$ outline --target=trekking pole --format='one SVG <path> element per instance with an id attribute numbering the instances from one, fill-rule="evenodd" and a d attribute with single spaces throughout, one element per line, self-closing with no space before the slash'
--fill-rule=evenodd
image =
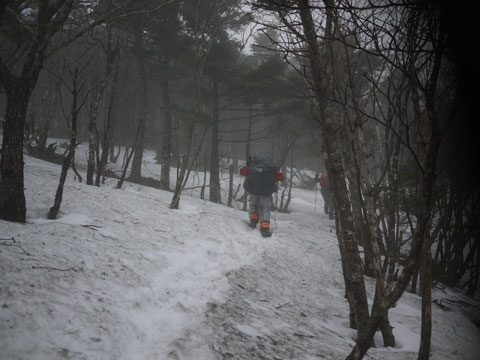
<path id="1" fill-rule="evenodd" d="M 318 187 L 316 182 L 315 185 L 315 206 L 314 208 L 316 213 L 317 201 L 317 197 Z"/>
<path id="2" fill-rule="evenodd" d="M 278 192 L 276 192 L 275 195 L 275 200 L 274 204 L 275 202 L 274 211 L 274 215 L 273 219 L 274 217 L 275 229 L 276 227 L 276 222 L 277 212 L 278 196 Z"/>

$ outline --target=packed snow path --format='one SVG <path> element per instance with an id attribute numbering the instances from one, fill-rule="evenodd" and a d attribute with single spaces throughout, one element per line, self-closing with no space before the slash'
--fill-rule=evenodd
<path id="1" fill-rule="evenodd" d="M 268 240 L 263 239 L 260 235 L 253 234 L 259 242 L 269 241 L 260 261 L 253 265 L 245 266 L 228 274 L 230 289 L 226 301 L 220 304 L 210 302 L 207 316 L 214 329 L 213 347 L 221 359 L 344 359 L 354 344 L 355 331 L 348 329 L 348 306 L 344 297 L 343 284 L 338 246 L 334 234 L 334 222 L 320 212 L 313 212 L 313 204 L 296 199 L 297 209 L 303 209 L 300 213 L 279 216 L 274 237 Z M 375 359 L 416 359 L 416 348 L 405 349 L 401 352 L 381 348 L 376 350 L 366 358 Z M 406 337 L 407 340 L 418 344 L 418 340 Z M 403 340 L 397 339 L 397 343 L 401 346 Z M 408 328 L 402 334 L 408 336 Z M 418 312 L 413 309 L 407 309 L 411 312 Z"/>
<path id="2" fill-rule="evenodd" d="M 231 289 L 226 301 L 222 304 L 210 304 L 207 316 L 216 329 L 213 348 L 220 354 L 219 358 L 260 359 L 341 359 L 345 356 L 338 353 L 338 349 L 352 347 L 353 341 L 336 330 L 345 326 L 345 301 L 337 283 L 340 279 L 338 275 L 332 274 L 332 269 L 323 259 L 327 246 L 309 236 L 309 232 L 302 231 L 302 227 L 290 222 L 286 222 L 279 226 L 273 241 L 278 243 L 263 254 L 262 261 L 254 266 L 246 266 L 228 274 Z M 299 236 L 297 240 L 290 238 L 280 228 L 285 226 L 297 232 Z M 282 241 L 295 241 L 298 249 L 283 245 Z M 338 253 L 329 253 L 334 259 L 338 259 Z"/>
<path id="3" fill-rule="evenodd" d="M 179 210 L 168 209 L 171 193 L 127 183 L 122 190 L 114 189 L 115 182 L 109 182 L 100 188 L 79 184 L 71 174 L 67 180 L 59 220 L 45 220 L 56 190 L 60 167 L 27 156 L 25 170 L 26 195 L 28 207 L 27 224 L 0 222 L 0 360 L 78 359 L 83 360 L 165 360 L 172 359 L 199 360 L 222 359 L 344 359 L 353 345 L 355 332 L 348 328 L 348 307 L 344 298 L 343 281 L 333 223 L 321 211 L 323 204 L 319 195 L 315 210 L 315 192 L 295 189 L 290 214 L 279 214 L 273 224 L 274 236 L 264 239 L 258 231 L 246 227 L 246 213 L 194 198 L 188 191 L 184 193 Z M 433 306 L 432 359 L 476 359 L 480 349 L 480 332 L 465 315 L 455 310 L 445 311 Z M 367 359 L 416 359 L 420 329 L 420 297 L 406 293 L 390 316 L 397 342 L 395 349 L 371 349 Z M 468 301 L 457 292 L 436 290 L 434 296 Z M 149 154 L 148 169 L 157 174 L 158 166 Z M 373 295 L 373 284 L 369 279 L 367 286 Z"/>

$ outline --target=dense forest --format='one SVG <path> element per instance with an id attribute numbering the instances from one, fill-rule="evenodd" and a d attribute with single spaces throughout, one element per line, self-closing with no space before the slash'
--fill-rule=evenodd
<path id="1" fill-rule="evenodd" d="M 267 0 L 105 0 L 1 1 L 0 6 L 0 114 L 3 123 L 0 168 L 0 220 L 25 223 L 28 204 L 24 194 L 24 153 L 61 164 L 62 170 L 49 218 L 54 219 L 60 209 L 65 179 L 70 170 L 85 184 L 102 187 L 105 176 L 117 179 L 119 189 L 126 180 L 172 192 L 171 209 L 179 208 L 182 193 L 193 170 L 201 170 L 210 175 L 204 181 L 209 201 L 231 207 L 237 189 L 222 189 L 220 179 L 234 172 L 253 154 L 270 154 L 285 171 L 287 188 L 298 169 L 329 172 L 336 213 L 335 222 L 352 328 L 357 329 L 357 341 L 348 359 L 362 359 L 372 345 L 375 332 L 380 329 L 386 346 L 396 345 L 388 313 L 406 290 L 422 295 L 422 329 L 419 359 L 429 359 L 432 323 L 431 312 L 431 286 L 437 282 L 464 289 L 469 296 L 476 296 L 480 271 L 480 180 L 476 171 L 474 92 L 474 59 L 466 47 L 472 34 L 469 14 L 441 1 Z M 154 149 L 162 171 L 159 178 L 148 177 L 142 169 L 144 149 Z M 88 166 L 85 171 L 75 168 L 75 151 L 79 143 L 88 144 Z M 375 303 L 368 305 L 364 277 L 375 278 Z M 303 176 L 304 186 L 315 186 L 315 177 Z M 112 164 L 122 164 L 120 173 L 112 170 Z"/>

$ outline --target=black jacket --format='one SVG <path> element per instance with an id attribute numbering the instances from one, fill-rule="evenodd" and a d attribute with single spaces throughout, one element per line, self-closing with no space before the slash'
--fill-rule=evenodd
<path id="1" fill-rule="evenodd" d="M 250 194 L 267 196 L 277 191 L 277 186 L 276 179 L 274 174 L 280 169 L 273 161 L 273 160 L 266 156 L 254 156 L 249 164 L 249 174 L 243 184 L 244 189 Z"/>

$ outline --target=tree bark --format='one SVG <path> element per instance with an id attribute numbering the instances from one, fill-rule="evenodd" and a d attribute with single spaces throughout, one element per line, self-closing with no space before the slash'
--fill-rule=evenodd
<path id="1" fill-rule="evenodd" d="M 141 130 L 141 122 L 140 122 L 137 127 L 136 133 L 134 139 L 130 153 L 128 153 L 128 146 L 125 150 L 124 164 L 122 174 L 119 181 L 117 183 L 116 189 L 121 189 L 125 180 L 129 165 L 135 151 L 137 139 Z"/>
<path id="2" fill-rule="evenodd" d="M 163 97 L 162 96 L 164 113 L 163 134 L 162 157 L 161 171 L 160 182 L 160 188 L 169 192 L 170 188 L 170 171 L 172 156 L 172 140 L 173 136 L 172 129 L 172 113 L 171 109 L 170 86 L 169 79 L 166 74 L 162 83 Z M 168 66 L 164 66 L 165 69 Z"/>
<path id="3" fill-rule="evenodd" d="M 366 290 L 363 275 L 363 270 L 356 240 L 350 201 L 347 188 L 343 166 L 339 152 L 339 146 L 335 132 L 326 130 L 324 133 L 329 167 L 329 177 L 331 184 L 335 206 L 335 212 L 340 225 L 339 242 L 341 241 L 345 249 L 344 253 L 345 257 L 342 260 L 345 264 L 346 275 L 350 286 L 351 295 L 351 305 L 354 311 L 358 341 L 364 340 L 369 324 L 369 313 Z"/>
<path id="4" fill-rule="evenodd" d="M 59 81 L 50 78 L 46 89 L 44 94 L 41 99 L 39 112 L 42 122 L 41 126 L 38 130 L 38 140 L 37 144 L 39 153 L 41 154 L 45 152 L 47 146 L 46 146 L 50 130 L 50 124 L 55 112 L 56 95 L 57 89 L 53 89 L 60 86 L 57 84 Z"/>
<path id="5" fill-rule="evenodd" d="M 218 135 L 219 125 L 219 98 L 218 83 L 217 79 L 214 79 L 213 84 L 213 97 L 214 97 L 211 117 L 212 123 L 211 130 L 212 128 L 211 142 L 210 165 L 210 180 L 209 184 L 210 186 L 209 201 L 216 203 L 221 203 L 220 175 L 219 168 L 220 163 L 219 154 L 219 139 Z"/>
<path id="6" fill-rule="evenodd" d="M 351 305 L 354 311 L 357 330 L 357 342 L 365 342 L 368 334 L 369 323 L 369 311 L 361 261 L 355 236 L 355 231 L 348 190 L 345 179 L 345 173 L 341 158 L 341 145 L 337 138 L 337 131 L 338 125 L 330 118 L 326 116 L 327 101 L 325 97 L 325 87 L 326 79 L 321 71 L 325 68 L 320 55 L 315 27 L 308 0 L 300 0 L 298 8 L 307 45 L 313 84 L 318 107 L 321 114 L 320 121 L 324 135 L 329 167 L 329 174 L 338 222 L 340 227 L 339 236 L 339 242 L 343 243 L 345 259 L 343 259 L 347 277 L 352 295 L 351 300 Z M 325 1 L 328 9 L 327 13 L 327 37 L 333 33 L 329 27 L 332 23 L 332 3 Z"/>
<path id="7" fill-rule="evenodd" d="M 234 171 L 234 167 L 232 163 L 230 166 L 229 164 L 229 181 L 228 194 L 227 205 L 228 207 L 232 207 L 233 195 L 233 185 Z"/>
<path id="8" fill-rule="evenodd" d="M 106 126 L 104 127 L 102 143 L 102 152 L 99 163 L 97 165 L 97 173 L 95 181 L 95 186 L 100 186 L 100 180 L 107 165 L 109 154 L 111 150 L 111 144 L 113 136 L 114 109 L 115 98 L 118 82 L 118 67 L 114 75 L 110 96 L 107 113 L 106 120 Z"/>
<path id="9" fill-rule="evenodd" d="M 194 146 L 195 121 L 199 111 L 200 93 L 200 88 L 203 77 L 205 63 L 212 45 L 212 40 L 215 36 L 215 33 L 210 34 L 210 39 L 206 40 L 206 34 L 202 33 L 200 29 L 204 24 L 200 23 L 195 23 L 196 32 L 194 36 L 195 56 L 194 64 L 193 87 L 191 102 L 187 123 L 186 146 L 180 166 L 180 170 L 177 177 L 174 193 L 170 205 L 170 209 L 178 209 L 182 192 L 189 177 L 193 161 L 192 156 L 192 150 Z M 202 137 L 196 151 L 196 156 L 198 156 L 201 148 Z M 204 21 L 211 20 L 207 17 Z M 204 135 L 207 134 L 205 130 Z"/>
<path id="10" fill-rule="evenodd" d="M 141 174 L 141 170 L 143 158 L 145 134 L 146 122 L 148 106 L 147 96 L 148 96 L 145 62 L 143 55 L 141 28 L 137 28 L 135 34 L 136 63 L 140 84 L 140 90 L 139 99 L 141 112 L 140 115 L 140 131 L 139 131 L 134 154 L 132 161 L 132 165 L 130 174 L 130 178 L 136 180 L 140 180 L 142 176 Z"/>
<path id="11" fill-rule="evenodd" d="M 429 225 L 422 244 L 421 257 L 421 264 L 420 268 L 421 278 L 422 313 L 422 320 L 420 344 L 418 360 L 429 360 L 430 355 L 432 324 L 431 304 L 432 300 L 432 293 L 431 289 L 432 285 L 432 274 L 431 270 L 432 266 L 431 251 L 430 234 Z"/>
<path id="12" fill-rule="evenodd" d="M 60 178 L 55 197 L 54 204 L 50 209 L 48 215 L 48 219 L 56 219 L 60 208 L 63 197 L 63 192 L 65 180 L 74 155 L 74 147 L 70 146 L 69 150 L 62 166 Z"/>
<path id="13" fill-rule="evenodd" d="M 246 144 L 245 157 L 245 159 L 247 162 L 251 154 L 251 149 L 250 151 L 251 143 L 252 132 L 253 120 L 253 105 L 251 102 L 249 105 L 249 118 L 247 135 Z M 248 194 L 245 189 L 242 204 L 242 211 L 247 211 L 247 208 Z"/>
<path id="14" fill-rule="evenodd" d="M 26 204 L 24 192 L 24 175 L 23 144 L 25 128 L 25 118 L 30 98 L 46 57 L 45 53 L 50 40 L 66 20 L 73 5 L 74 0 L 66 0 L 53 3 L 44 1 L 40 3 L 36 15 L 35 34 L 25 53 L 25 58 L 19 77 L 14 76 L 1 58 L 0 61 L 0 81 L 6 92 L 7 103 L 3 129 L 3 138 L 0 165 L 0 218 L 5 220 L 24 223 L 26 219 Z"/>
<path id="15" fill-rule="evenodd" d="M 64 185 L 69 168 L 73 163 L 75 155 L 75 149 L 77 145 L 77 122 L 79 111 L 80 110 L 77 105 L 78 101 L 78 68 L 76 68 L 73 77 L 72 96 L 71 119 L 70 144 L 69 150 L 65 158 L 62 166 L 60 178 L 55 197 L 54 204 L 50 209 L 48 215 L 48 219 L 56 219 L 60 208 L 63 197 L 63 193 Z"/>
<path id="16" fill-rule="evenodd" d="M 346 130 L 344 132 L 344 147 L 349 150 L 345 152 L 345 162 L 346 174 L 349 181 L 352 206 L 352 212 L 354 216 L 354 224 L 356 232 L 357 242 L 364 247 L 364 275 L 374 278 L 375 274 L 373 255 L 368 227 L 365 221 L 363 213 L 364 202 L 362 198 L 360 187 L 360 176 L 358 173 L 358 167 L 354 165 L 353 156 L 355 150 L 352 144 L 353 141 L 350 132 Z"/>
<path id="17" fill-rule="evenodd" d="M 88 152 L 87 166 L 86 185 L 94 185 L 95 159 L 95 152 L 98 139 L 97 120 L 98 115 L 98 111 L 102 95 L 100 93 L 96 95 L 91 108 L 89 116 L 88 133 L 88 145 L 89 143 Z M 103 88 L 100 89 L 103 91 Z"/>
<path id="18" fill-rule="evenodd" d="M 95 154 L 99 144 L 97 122 L 100 105 L 104 94 L 107 83 L 113 69 L 114 64 L 114 54 L 110 53 L 107 56 L 107 62 L 104 76 L 97 91 L 92 103 L 89 115 L 88 136 L 89 144 L 87 166 L 87 177 L 86 181 L 87 185 L 94 185 L 94 176 L 96 165 Z"/>
<path id="19" fill-rule="evenodd" d="M 16 81 L 14 88 L 6 90 L 7 100 L 7 104 L 5 120 L 3 126 L 3 139 L 0 166 L 0 218 L 4 220 L 24 223 L 26 220 L 26 202 L 24 192 L 24 172 L 23 145 L 25 121 L 25 117 L 29 99 L 33 90 L 33 84 L 24 82 Z"/>

